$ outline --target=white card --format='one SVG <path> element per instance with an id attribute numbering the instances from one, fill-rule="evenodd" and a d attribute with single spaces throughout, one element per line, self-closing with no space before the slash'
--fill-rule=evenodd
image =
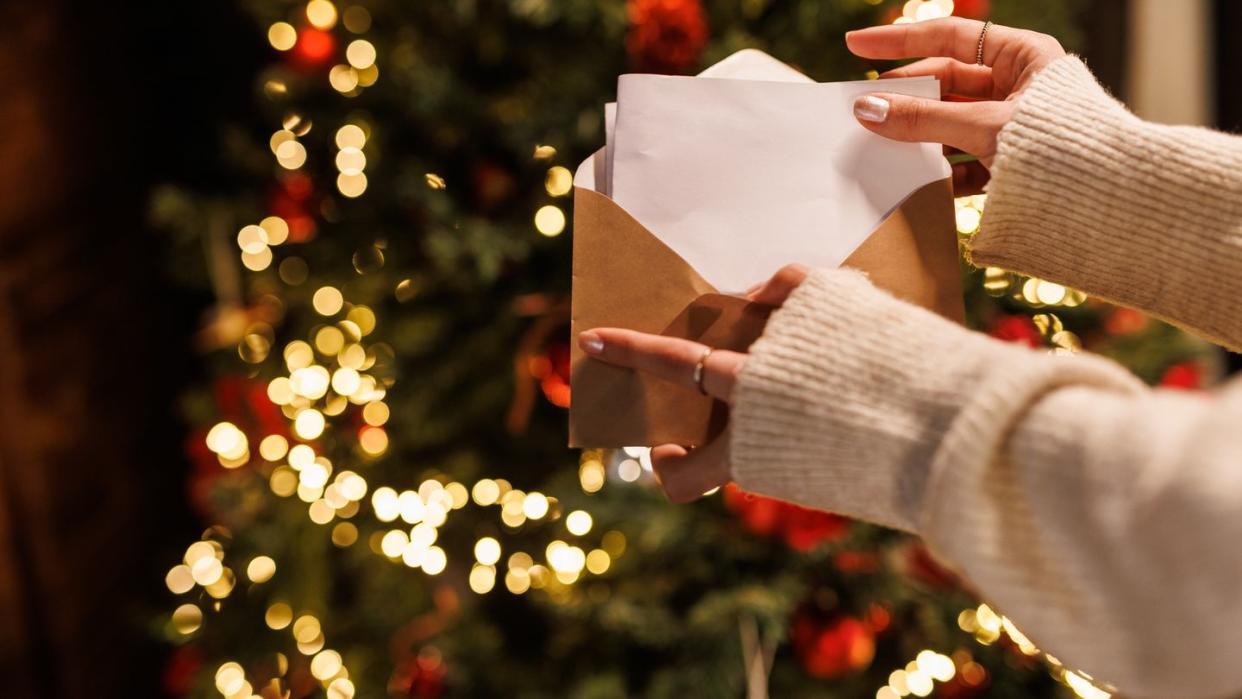
<path id="1" fill-rule="evenodd" d="M 851 111 L 855 96 L 881 90 L 939 99 L 939 81 L 927 78 L 839 83 L 784 82 L 801 75 L 790 69 L 780 71 L 770 64 L 748 73 L 747 64 L 758 65 L 757 56 L 749 56 L 717 74 L 758 74 L 776 79 L 749 80 L 625 74 L 619 81 L 615 128 L 609 149 L 611 197 L 722 292 L 738 293 L 764 280 L 785 264 L 795 262 L 814 267 L 838 267 L 904 199 L 923 185 L 950 176 L 939 145 L 899 143 L 872 134 L 857 123 Z"/>

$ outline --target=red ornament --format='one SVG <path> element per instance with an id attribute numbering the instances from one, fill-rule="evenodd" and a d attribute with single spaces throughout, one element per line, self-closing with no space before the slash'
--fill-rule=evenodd
<path id="1" fill-rule="evenodd" d="M 275 215 L 284 219 L 289 227 L 289 242 L 304 242 L 314 237 L 316 230 L 315 220 L 309 212 L 314 203 L 314 186 L 311 178 L 301 173 L 292 173 L 283 177 L 279 185 L 270 191 L 268 208 Z"/>
<path id="2" fill-rule="evenodd" d="M 835 679 L 863 670 L 871 663 L 875 652 L 875 637 L 869 625 L 850 616 L 842 616 L 821 624 L 810 614 L 803 614 L 795 619 L 791 633 L 793 647 L 805 671 L 812 676 L 823 679 Z"/>
<path id="3" fill-rule="evenodd" d="M 292 53 L 297 63 L 307 68 L 319 66 L 328 61 L 334 54 L 336 50 L 336 39 L 331 33 L 311 27 L 303 27 L 298 33 L 298 37 Z"/>
<path id="4" fill-rule="evenodd" d="M 987 333 L 998 339 L 1019 344 L 1025 344 L 1031 347 L 1038 347 L 1041 343 L 1041 335 L 1031 319 L 1025 315 L 1002 315 L 997 318 Z"/>
<path id="5" fill-rule="evenodd" d="M 447 670 L 439 651 L 433 648 L 425 648 L 417 656 L 395 671 L 390 682 L 390 694 L 406 696 L 410 699 L 437 699 L 444 693 Z"/>
<path id="6" fill-rule="evenodd" d="M 532 374 L 539 380 L 542 392 L 551 403 L 559 407 L 568 408 L 571 400 L 571 393 L 569 381 L 570 367 L 570 348 L 567 342 L 556 342 L 549 346 L 545 355 L 536 358 L 531 363 Z"/>
<path id="7" fill-rule="evenodd" d="M 1140 311 L 1130 308 L 1120 307 L 1114 310 L 1104 322 L 1104 328 L 1110 335 L 1125 335 L 1140 331 L 1148 325 L 1148 317 Z"/>
<path id="8" fill-rule="evenodd" d="M 792 548 L 799 551 L 810 551 L 821 543 L 841 538 L 848 530 L 849 520 L 834 514 L 804 508 L 790 503 L 745 492 L 732 483 L 725 487 L 724 496 L 726 506 L 738 515 L 744 527 L 752 533 L 761 536 L 780 536 Z"/>
<path id="9" fill-rule="evenodd" d="M 990 12 L 990 0 L 957 0 L 954 5 L 954 14 L 963 17 L 979 19 L 986 18 Z"/>
<path id="10" fill-rule="evenodd" d="M 203 664 L 203 654 L 197 645 L 190 644 L 179 647 L 170 655 L 162 673 L 161 682 L 165 695 L 173 697 L 187 696 L 193 686 L 194 676 Z"/>
<path id="11" fill-rule="evenodd" d="M 1164 373 L 1159 382 L 1160 387 L 1184 390 L 1197 390 L 1203 388 L 1203 369 L 1197 362 L 1189 361 L 1171 365 Z"/>
<path id="12" fill-rule="evenodd" d="M 626 46 L 631 65 L 635 70 L 660 73 L 685 73 L 695 67 L 708 40 L 709 32 L 701 0 L 628 0 L 627 6 L 630 23 Z"/>

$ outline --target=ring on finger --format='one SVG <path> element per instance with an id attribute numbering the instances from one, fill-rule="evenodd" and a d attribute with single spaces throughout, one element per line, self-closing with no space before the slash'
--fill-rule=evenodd
<path id="1" fill-rule="evenodd" d="M 705 371 L 705 363 L 715 349 L 706 347 L 694 367 L 693 374 L 693 381 L 699 392 L 705 396 L 709 395 L 704 385 Z"/>

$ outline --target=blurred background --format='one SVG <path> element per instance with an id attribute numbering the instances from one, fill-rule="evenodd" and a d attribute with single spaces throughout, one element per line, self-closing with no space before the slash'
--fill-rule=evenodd
<path id="1" fill-rule="evenodd" d="M 864 79 L 887 67 L 849 57 L 840 38 L 849 28 L 957 14 L 1050 32 L 1085 59 L 1114 93 L 1150 120 L 1242 129 L 1242 8 L 1232 0 L 542 0 L 243 0 L 209 3 L 43 3 L 0 2 L 0 558 L 0 682 L 9 697 L 669 697 L 1108 697 L 1108 690 L 1048 656 L 906 536 L 727 489 L 691 506 L 670 507 L 652 486 L 645 450 L 569 452 L 566 442 L 572 169 L 602 143 L 602 109 L 622 71 L 692 73 L 742 47 L 758 47 L 822 80 Z M 1118 359 L 1150 383 L 1201 391 L 1238 365 L 1235 359 L 1136 312 L 1109 306 L 1052 282 L 964 266 L 972 325 L 1000 338 L 1058 352 L 1095 351 Z M 957 201 L 959 234 L 976 230 L 986 197 Z"/>

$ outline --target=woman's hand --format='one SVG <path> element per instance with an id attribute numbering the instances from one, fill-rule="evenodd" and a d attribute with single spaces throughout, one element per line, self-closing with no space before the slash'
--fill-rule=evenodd
<path id="1" fill-rule="evenodd" d="M 845 34 L 847 44 L 852 53 L 868 59 L 896 59 L 919 58 L 923 59 L 883 74 L 881 78 L 936 76 L 940 81 L 942 93 L 971 101 L 938 101 L 881 92 L 856 99 L 854 112 L 862 125 L 876 133 L 897 140 L 941 143 L 951 148 L 977 156 L 978 162 L 956 164 L 953 169 L 955 190 L 959 195 L 981 192 L 995 155 L 999 132 L 1012 116 L 1016 101 L 1041 69 L 1066 53 L 1055 38 L 1034 32 L 997 25 L 989 26 L 983 45 L 982 65 L 975 65 L 984 22 L 955 17 L 914 23 L 867 28 Z"/>
<path id="2" fill-rule="evenodd" d="M 596 328 L 579 333 L 579 346 L 593 358 L 613 364 L 648 372 L 656 376 L 697 390 L 694 370 L 708 347 L 694 341 L 614 328 Z M 695 500 L 713 488 L 724 485 L 731 480 L 728 459 L 728 432 L 708 444 L 692 450 L 679 445 L 664 445 L 653 448 L 651 455 L 653 470 L 659 483 L 670 500 L 680 503 Z M 703 362 L 701 389 L 708 394 L 731 405 L 734 386 L 747 358 L 747 354 L 715 349 Z M 781 306 L 788 297 L 806 278 L 808 270 L 799 264 L 781 268 L 772 278 L 749 293 L 748 298 L 754 302 L 772 306 Z"/>

